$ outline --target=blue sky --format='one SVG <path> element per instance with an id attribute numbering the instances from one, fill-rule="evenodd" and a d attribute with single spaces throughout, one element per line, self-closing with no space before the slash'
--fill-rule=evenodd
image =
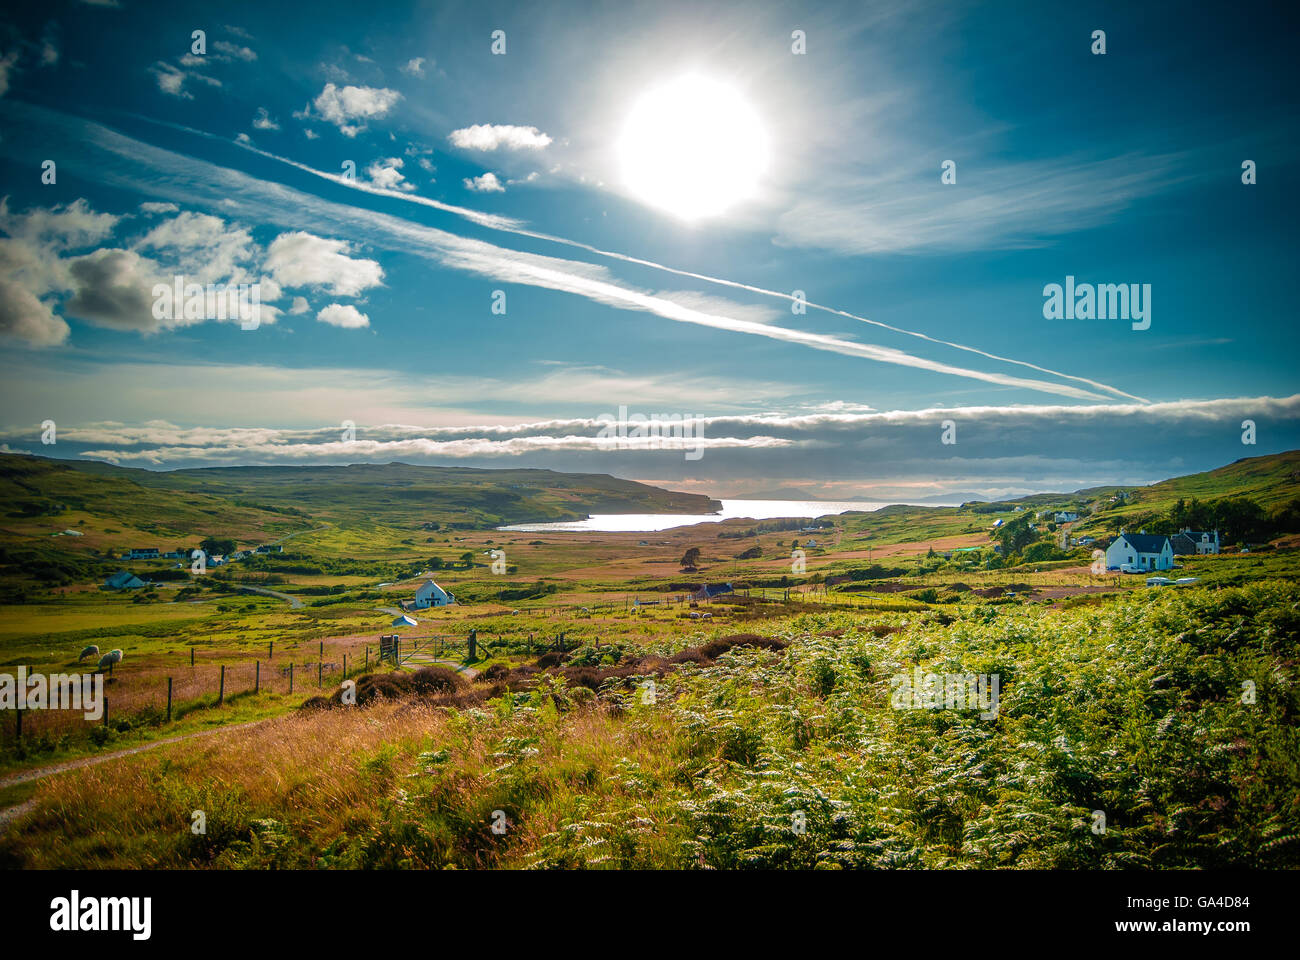
<path id="1" fill-rule="evenodd" d="M 596 470 L 718 495 L 791 488 L 819 496 L 897 499 L 1146 482 L 1300 445 L 1293 306 L 1296 90 L 1287 25 L 1269 5 L 1073 4 L 1068 11 L 1023 4 L 659 5 L 593 4 L 312 4 L 152 4 L 56 3 L 0 19 L 0 234 L 0 361 L 7 449 L 163 468 L 231 463 L 383 461 Z M 730 89 L 762 130 L 765 160 L 751 187 L 716 214 L 689 220 L 655 206 L 630 178 L 620 147 L 637 103 L 685 76 Z M 266 309 L 255 331 L 230 322 L 159 323 L 147 308 L 153 281 L 179 273 L 202 282 L 261 282 Z M 1151 328 L 1134 331 L 1127 319 L 1043 319 L 1043 288 L 1070 275 L 1082 283 L 1151 285 Z M 704 456 L 600 445 L 595 419 L 617 410 L 703 418 Z M 694 146 L 665 137 L 654 160 L 673 163 Z M 39 442 L 44 419 L 59 425 L 54 447 Z M 944 419 L 957 423 L 956 444 L 939 442 Z M 1256 421 L 1256 444 L 1242 444 L 1242 420 Z M 1258 183 L 1242 184 L 1244 160 L 1255 161 Z M 505 31 L 505 55 L 491 53 L 493 30 Z M 56 162 L 56 182 L 41 183 L 44 160 Z M 791 312 L 793 290 L 818 306 Z M 955 162 L 956 183 L 941 183 L 943 161 Z M 356 423 L 356 440 L 341 442 L 341 421 Z M 506 293 L 505 315 L 491 312 L 495 290 Z M 1092 53 L 1096 29 L 1105 30 L 1106 54 Z M 192 31 L 204 30 L 204 54 L 192 53 Z M 740 167 L 758 148 L 724 159 Z"/>

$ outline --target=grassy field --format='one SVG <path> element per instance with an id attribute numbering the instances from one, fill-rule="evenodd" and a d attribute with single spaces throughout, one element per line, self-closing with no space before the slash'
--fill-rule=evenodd
<path id="1" fill-rule="evenodd" d="M 495 485 L 577 514 L 642 494 L 609 479 L 445 475 L 383 468 L 322 474 L 293 506 L 290 471 L 183 471 L 160 476 L 7 456 L 0 472 L 14 506 L 0 528 L 0 668 L 71 673 L 85 645 L 126 652 L 107 682 L 108 722 L 52 711 L 28 713 L 20 741 L 12 711 L 0 712 L 0 775 L 255 720 L 264 722 L 0 792 L 0 806 L 32 798 L 37 807 L 0 846 L 0 861 L 17 866 L 987 867 L 1296 865 L 1295 687 L 1300 531 L 1284 531 L 1250 551 L 1180 559 L 1179 576 L 1199 577 L 1196 587 L 1146 589 L 1143 576 L 1093 575 L 1090 548 L 1055 550 L 1056 532 L 1038 531 L 1039 559 L 993 553 L 993 524 L 1038 509 L 1099 508 L 1082 526 L 1100 527 L 1193 497 L 1231 497 L 1237 482 L 1267 505 L 1294 500 L 1295 453 L 1117 494 L 1118 488 L 955 508 L 893 507 L 818 521 L 730 521 L 649 533 L 525 533 L 494 530 L 480 496 Z M 472 630 L 485 680 L 348 709 L 303 710 L 348 677 L 379 677 L 378 637 L 397 632 L 405 650 L 449 638 L 448 659 L 461 662 Z M 994 721 L 951 710 L 893 710 L 890 679 L 913 668 L 1001 676 L 1003 709 Z M 175 562 L 105 559 L 105 547 L 184 545 L 182 532 L 281 539 L 285 550 L 192 575 Z M 393 611 L 429 575 L 457 594 L 458 605 L 415 613 L 418 625 L 392 628 Z M 111 592 L 98 587 L 117 568 L 154 582 L 143 590 Z M 94 828 L 126 796 L 143 798 L 109 835 Z M 697 606 L 688 596 L 700 583 L 731 583 L 734 592 Z M 676 495 L 657 492 L 630 509 L 684 509 Z M 203 808 L 212 827 L 204 840 L 188 834 L 189 812 Z M 498 809 L 510 824 L 504 835 L 484 826 Z M 505 573 L 493 573 L 491 550 L 504 551 Z M 1105 813 L 1107 832 L 1092 833 L 1094 810 Z M 642 702 L 643 681 L 656 682 L 655 702 Z M 689 549 L 700 552 L 694 570 L 681 567 Z M 69 523 L 85 536 L 50 536 Z"/>
<path id="2" fill-rule="evenodd" d="M 68 774 L 34 791 L 35 809 L 0 846 L 0 861 L 23 867 L 805 867 L 1300 867 L 1300 733 L 1294 667 L 1300 633 L 1300 587 L 1270 580 L 1242 588 L 1145 591 L 1067 612 L 1043 606 L 961 606 L 951 621 L 837 611 L 804 613 L 765 624 L 772 650 L 735 645 L 660 674 L 636 661 L 621 675 L 611 667 L 632 655 L 616 648 L 603 655 L 610 669 L 568 667 L 525 676 L 489 699 L 456 694 L 304 712 L 214 738 Z M 929 671 L 985 673 L 1002 677 L 998 714 L 891 707 L 891 678 L 919 667 Z M 188 830 L 193 810 L 207 813 L 206 835 Z M 655 677 L 655 696 L 646 698 L 643 675 Z M 666 655 L 680 643 L 650 642 Z"/>

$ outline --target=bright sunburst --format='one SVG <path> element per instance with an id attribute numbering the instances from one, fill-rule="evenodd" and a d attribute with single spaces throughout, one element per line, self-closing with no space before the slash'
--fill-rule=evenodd
<path id="1" fill-rule="evenodd" d="M 754 193 L 768 160 L 768 140 L 755 110 L 741 95 L 723 83 L 697 75 L 688 75 L 646 92 L 632 107 L 618 146 L 624 180 L 633 197 L 690 221 L 718 214 Z"/>

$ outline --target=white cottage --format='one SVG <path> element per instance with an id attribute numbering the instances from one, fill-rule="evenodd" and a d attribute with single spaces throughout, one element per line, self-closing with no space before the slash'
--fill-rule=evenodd
<path id="1" fill-rule="evenodd" d="M 1126 564 L 1130 570 L 1139 571 L 1164 570 L 1172 568 L 1174 556 L 1170 538 L 1164 535 L 1133 534 L 1121 532 L 1106 550 L 1106 564 L 1108 569 L 1124 569 Z"/>
<path id="2" fill-rule="evenodd" d="M 456 602 L 454 596 L 442 588 L 433 580 L 429 579 L 417 589 L 413 606 L 417 609 L 424 609 L 449 605 Z"/>

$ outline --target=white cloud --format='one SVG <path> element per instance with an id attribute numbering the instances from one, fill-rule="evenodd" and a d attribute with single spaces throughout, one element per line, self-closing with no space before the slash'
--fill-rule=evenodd
<path id="1" fill-rule="evenodd" d="M 222 40 L 218 40 L 213 43 L 214 49 L 228 56 L 248 62 L 254 62 L 257 58 L 257 53 L 246 46 L 241 46 Z"/>
<path id="2" fill-rule="evenodd" d="M 482 124 L 454 130 L 447 138 L 455 146 L 462 149 L 484 151 L 494 151 L 500 148 L 511 150 L 521 150 L 525 149 L 540 150 L 552 143 L 552 138 L 533 126 L 500 125 Z"/>
<path id="3" fill-rule="evenodd" d="M 295 296 L 292 301 L 291 306 L 288 312 L 293 315 L 300 315 L 308 312 L 310 308 L 308 302 L 304 296 Z"/>
<path id="4" fill-rule="evenodd" d="M 308 286 L 324 288 L 336 296 L 357 296 L 366 289 L 381 283 L 384 275 L 379 263 L 373 260 L 349 258 L 350 247 L 345 241 L 324 238 L 300 231 L 280 234 L 270 245 L 264 267 L 282 285 L 290 288 Z"/>
<path id="5" fill-rule="evenodd" d="M 280 129 L 280 124 L 270 117 L 269 112 L 266 107 L 259 107 L 252 123 L 254 129 L 275 131 Z"/>
<path id="6" fill-rule="evenodd" d="M 171 213 L 179 212 L 179 208 L 176 204 L 168 202 L 145 202 L 140 204 L 141 211 L 148 215 Z"/>
<path id="7" fill-rule="evenodd" d="M 409 60 L 400 68 L 401 72 L 411 76 L 420 77 L 424 76 L 423 64 L 425 63 L 425 58 L 421 57 L 417 57 Z"/>
<path id="8" fill-rule="evenodd" d="M 53 314 L 50 306 L 40 300 L 27 288 L 11 279 L 0 277 L 0 335 L 7 339 L 19 340 L 33 346 L 41 347 L 58 345 L 66 341 L 70 330 L 67 323 Z"/>
<path id="9" fill-rule="evenodd" d="M 335 303 L 327 306 L 320 310 L 315 318 L 319 321 L 334 326 L 347 329 L 357 329 L 369 326 L 369 319 L 354 306 L 347 304 L 339 304 Z"/>
<path id="10" fill-rule="evenodd" d="M 193 99 L 193 95 L 185 88 L 186 80 L 196 80 L 218 88 L 222 86 L 220 80 L 200 74 L 183 70 L 163 61 L 158 61 L 148 69 L 155 77 L 159 90 L 169 95 L 184 99 Z M 204 59 L 187 54 L 180 59 L 183 65 L 194 65 L 204 62 Z"/>
<path id="11" fill-rule="evenodd" d="M 463 185 L 469 190 L 482 193 L 505 192 L 505 188 L 493 172 L 487 172 L 477 177 L 463 179 Z"/>
<path id="12" fill-rule="evenodd" d="M 193 99 L 192 95 L 183 89 L 187 73 L 163 61 L 159 61 L 150 68 L 150 72 L 154 74 L 160 91 L 170 95 L 186 99 Z"/>
<path id="13" fill-rule="evenodd" d="M 391 157 L 377 160 L 370 164 L 366 171 L 372 184 L 383 189 L 393 189 L 403 191 L 411 191 L 415 189 L 414 185 L 406 182 L 401 170 L 405 163 L 401 158 Z"/>
<path id="14" fill-rule="evenodd" d="M 351 85 L 340 88 L 331 82 L 325 85 L 322 91 L 313 102 L 315 109 L 324 120 L 333 124 L 347 137 L 354 137 L 366 127 L 364 121 L 385 116 L 401 98 L 401 94 L 395 90 Z"/>
<path id="15" fill-rule="evenodd" d="M 251 282 L 246 267 L 260 251 L 248 230 L 241 227 L 228 227 L 220 217 L 186 211 L 157 225 L 133 245 L 136 249 L 157 251 L 171 256 L 180 266 L 186 263 L 198 265 L 187 279 L 200 283 L 231 282 Z"/>

